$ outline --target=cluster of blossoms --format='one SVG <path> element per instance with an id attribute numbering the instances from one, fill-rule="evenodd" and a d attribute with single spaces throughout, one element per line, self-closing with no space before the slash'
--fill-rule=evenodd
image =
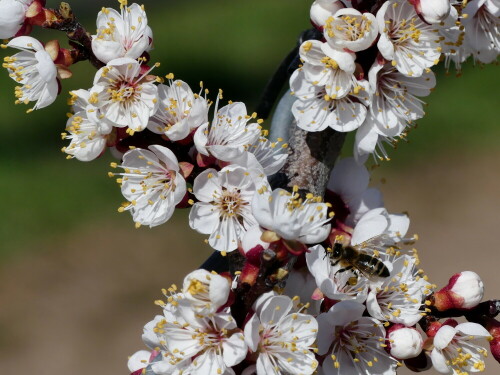
<path id="1" fill-rule="evenodd" d="M 163 311 L 144 327 L 143 341 L 148 348 L 129 357 L 131 374 L 163 375 L 212 374 L 394 374 L 402 364 L 419 371 L 432 366 L 440 372 L 461 374 L 483 370 L 486 352 L 480 339 L 491 338 L 491 351 L 500 359 L 500 327 L 493 319 L 484 325 L 440 318 L 448 311 L 471 311 L 480 305 L 484 289 L 478 274 L 468 271 L 453 276 L 448 285 L 437 292 L 419 267 L 417 249 L 408 249 L 418 238 L 408 235 L 409 216 L 386 211 L 380 191 L 369 186 L 370 174 L 364 163 L 370 154 L 387 159 L 384 143 L 393 144 L 424 114 L 421 97 L 428 96 L 436 82 L 431 67 L 444 60 L 447 67 L 452 60 L 458 67 L 470 54 L 477 62 L 491 63 L 500 51 L 498 25 L 498 0 L 472 0 L 467 4 L 444 0 L 409 0 L 363 1 L 315 0 L 311 7 L 311 20 L 320 37 L 302 42 L 299 52 L 301 63 L 289 79 L 294 100 L 290 110 L 298 127 L 311 133 L 330 129 L 342 133 L 356 130 L 354 156 L 341 159 L 334 167 L 324 196 L 317 196 L 277 177 L 291 163 L 286 139 L 270 139 L 256 113 L 250 114 L 242 101 L 224 104 L 221 90 L 213 102 L 202 82 L 198 92 L 170 73 L 163 78 L 152 73 L 161 65 L 149 63 L 154 38 L 143 6 L 120 0 L 120 11 L 104 7 L 98 16 L 95 36 L 79 30 L 80 39 L 71 41 L 73 49 L 62 49 L 56 40 L 44 44 L 27 35 L 33 26 L 57 28 L 75 20 L 68 9 L 50 10 L 42 0 L 0 0 L 0 37 L 13 38 L 5 45 L 22 51 L 5 59 L 4 65 L 17 83 L 16 96 L 21 103 L 35 102 L 34 110 L 50 105 L 59 93 L 61 79 L 71 77 L 70 65 L 88 58 L 98 69 L 91 88 L 71 91 L 71 111 L 63 138 L 71 143 L 62 149 L 69 159 L 92 161 L 109 149 L 121 161 L 110 163 L 125 201 L 117 211 L 129 211 L 136 225 L 154 227 L 169 221 L 176 208 L 190 208 L 189 227 L 207 236 L 206 241 L 227 266 L 220 274 L 201 269 L 187 275 L 181 289 L 174 286 L 162 291 L 167 301 L 156 301 Z M 295 176 L 307 169 L 307 165 L 291 168 Z"/>
<path id="2" fill-rule="evenodd" d="M 350 4 L 337 0 L 316 0 L 311 9 L 311 21 L 322 34 L 320 40 L 305 41 L 300 47 L 301 67 L 297 69 L 290 79 L 291 92 L 297 99 L 293 107 L 293 113 L 299 127 L 310 132 L 321 131 L 329 127 L 339 132 L 356 131 L 354 153 L 357 160 L 364 162 L 369 155 L 374 154 L 377 159 L 389 159 L 383 144 L 393 145 L 405 136 L 411 126 L 424 115 L 422 97 L 428 96 L 437 82 L 431 68 L 444 58 L 447 69 L 453 60 L 459 72 L 462 63 L 471 55 L 476 62 L 489 63 L 494 62 L 500 51 L 500 3 L 492 0 L 475 0 L 462 2 L 446 0 L 416 0 L 354 1 Z"/>
<path id="3" fill-rule="evenodd" d="M 332 173 L 324 203 L 311 195 L 304 200 L 296 193 L 279 189 L 269 192 L 266 188 L 256 192 L 246 215 L 253 215 L 256 224 L 244 234 L 236 251 L 244 258 L 244 266 L 236 272 L 218 274 L 199 269 L 185 277 L 182 290 L 174 286 L 163 292 L 168 300 L 155 302 L 163 308 L 163 313 L 145 326 L 143 338 L 150 351 L 140 351 L 129 358 L 129 369 L 134 374 L 315 374 L 396 374 L 397 367 L 407 362 L 410 368 L 422 370 L 432 365 L 442 373 L 483 370 L 486 350 L 480 340 L 491 339 L 491 334 L 478 323 L 462 323 L 449 319 L 442 323 L 435 319 L 424 331 L 417 326 L 432 310 L 469 309 L 476 307 L 483 297 L 484 288 L 478 275 L 469 271 L 454 275 L 447 286 L 436 293 L 421 269 L 416 249 L 406 251 L 401 248 L 416 240 L 406 236 L 410 221 L 406 215 L 389 214 L 383 206 L 381 194 L 377 189 L 369 188 L 369 171 L 350 157 L 338 162 Z M 242 288 L 256 285 L 268 250 L 285 262 L 296 258 L 295 265 L 289 270 L 287 286 L 261 295 L 250 307 L 242 311 L 238 298 Z M 335 216 L 326 214 L 331 208 L 336 212 Z"/>

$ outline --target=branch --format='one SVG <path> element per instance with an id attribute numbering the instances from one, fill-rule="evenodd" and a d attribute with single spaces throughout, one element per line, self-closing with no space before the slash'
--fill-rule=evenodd
<path id="1" fill-rule="evenodd" d="M 419 320 L 419 324 L 425 332 L 431 323 L 441 319 L 464 317 L 470 322 L 478 323 L 485 327 L 496 317 L 500 314 L 500 300 L 490 300 L 483 302 L 469 310 L 452 309 L 441 311 L 437 310 L 434 306 L 429 306 L 430 312 L 428 312 L 424 319 Z"/>
<path id="2" fill-rule="evenodd" d="M 439 311 L 432 306 L 430 307 L 431 311 L 430 315 L 438 319 L 446 318 L 461 317 L 465 317 L 469 321 L 478 323 L 482 324 L 481 322 L 486 318 L 495 318 L 500 312 L 500 300 L 489 300 L 479 304 L 475 307 L 469 310 L 450 309 L 445 311 Z"/>
<path id="3" fill-rule="evenodd" d="M 99 69 L 105 65 L 93 54 L 91 43 L 92 39 L 90 35 L 82 25 L 77 20 L 68 3 L 62 2 L 60 5 L 59 9 L 45 9 L 45 19 L 39 26 L 44 28 L 57 30 L 65 32 L 70 40 L 70 44 L 79 52 L 75 55 L 79 56 L 75 61 L 89 60 L 92 65 L 98 69 Z"/>
<path id="4" fill-rule="evenodd" d="M 290 136 L 290 154 L 284 167 L 274 178 L 274 182 L 284 187 L 289 189 L 294 186 L 298 186 L 300 192 L 305 193 L 310 192 L 317 196 L 324 196 L 331 171 L 340 153 L 346 137 L 346 133 L 337 132 L 329 128 L 321 132 L 308 132 L 297 127 L 294 120 Z"/>

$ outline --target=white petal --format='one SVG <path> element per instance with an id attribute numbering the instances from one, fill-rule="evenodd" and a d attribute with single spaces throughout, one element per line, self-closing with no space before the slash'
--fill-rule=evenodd
<path id="1" fill-rule="evenodd" d="M 9 41 L 10 42 L 6 45 L 9 47 L 25 50 L 44 51 L 44 47 L 43 46 L 38 40 L 32 37 L 28 36 L 21 36 L 13 39 Z"/>
<path id="2" fill-rule="evenodd" d="M 148 147 L 156 156 L 157 158 L 165 164 L 168 170 L 177 172 L 179 171 L 179 167 L 177 158 L 173 152 L 167 148 L 163 146 L 157 145 L 152 145 Z"/>
<path id="3" fill-rule="evenodd" d="M 280 371 L 276 369 L 274 364 L 272 363 L 270 359 L 270 355 L 264 352 L 260 354 L 257 360 L 256 367 L 257 371 L 257 375 L 282 375 Z"/>
<path id="4" fill-rule="evenodd" d="M 254 352 L 257 351 L 258 346 L 261 338 L 259 332 L 260 321 L 257 315 L 258 314 L 254 314 L 248 321 L 245 325 L 244 332 L 245 341 L 247 344 L 249 349 Z"/>
<path id="5" fill-rule="evenodd" d="M 333 170 L 328 184 L 328 188 L 345 198 L 360 195 L 367 189 L 370 176 L 368 171 L 364 165 L 358 165 L 353 158 L 344 158 L 337 162 Z"/>
<path id="6" fill-rule="evenodd" d="M 450 374 L 453 372 L 446 362 L 446 358 L 444 356 L 438 349 L 434 348 L 431 353 L 430 355 L 432 363 L 435 369 L 439 372 L 445 374 Z"/>
<path id="7" fill-rule="evenodd" d="M 266 301 L 261 310 L 260 317 L 261 322 L 264 326 L 269 324 L 270 325 L 275 324 L 281 321 L 289 312 L 292 308 L 293 304 L 290 298 L 286 296 L 275 296 Z"/>
<path id="8" fill-rule="evenodd" d="M 270 194 L 261 194 L 256 192 L 252 201 L 252 211 L 254 215 L 260 226 L 267 229 L 270 229 L 274 227 L 273 217 L 269 200 L 271 196 Z"/>
<path id="9" fill-rule="evenodd" d="M 12 37 L 21 29 L 22 25 L 26 18 L 25 14 L 27 6 L 15 0 L 4 0 L 0 2 L 0 39 L 7 39 Z"/>
<path id="10" fill-rule="evenodd" d="M 456 332 L 456 329 L 451 326 L 447 325 L 445 325 L 440 328 L 434 338 L 434 345 L 436 349 L 441 350 L 445 349 L 451 341 L 455 336 Z"/>
<path id="11" fill-rule="evenodd" d="M 129 357 L 128 364 L 127 364 L 130 372 L 134 372 L 144 368 L 148 365 L 151 354 L 150 352 L 143 350 L 142 350 L 135 353 L 131 356 Z"/>
<path id="12" fill-rule="evenodd" d="M 369 114 L 364 124 L 357 129 L 355 137 L 355 143 L 354 147 L 356 159 L 358 162 L 360 161 L 364 162 L 363 157 L 370 154 L 374 151 L 377 144 L 378 139 L 378 135 L 373 126 L 371 122 L 371 117 Z"/>
<path id="13" fill-rule="evenodd" d="M 394 46 L 391 42 L 388 37 L 385 33 L 381 33 L 377 46 L 383 57 L 387 60 L 391 61 L 395 58 L 394 51 Z"/>
<path id="14" fill-rule="evenodd" d="M 238 332 L 233 334 L 229 339 L 223 341 L 222 348 L 223 346 L 223 356 L 225 364 L 229 367 L 235 366 L 244 360 L 248 352 L 247 345 L 242 334 Z"/>
<path id="15" fill-rule="evenodd" d="M 209 123 L 207 122 L 199 127 L 195 133 L 193 139 L 196 148 L 199 153 L 203 155 L 207 156 L 209 155 L 208 151 L 206 147 L 208 140 L 207 136 Z"/>
<path id="16" fill-rule="evenodd" d="M 490 333 L 482 326 L 481 325 L 476 323 L 466 322 L 467 323 L 462 323 L 456 326 L 455 329 L 460 332 L 461 332 L 466 335 L 472 336 L 483 337 L 490 337 Z"/>
<path id="17" fill-rule="evenodd" d="M 372 238 L 382 234 L 387 228 L 389 223 L 386 216 L 384 214 L 386 209 L 380 208 L 368 211 L 359 221 L 356 225 L 354 229 L 351 241 L 351 245 L 357 245 L 362 243 Z"/>
<path id="18" fill-rule="evenodd" d="M 334 339 L 335 331 L 335 324 L 332 312 L 319 314 L 316 319 L 319 327 L 317 339 L 318 351 L 318 355 L 323 355 L 327 353 Z"/>
<path id="19" fill-rule="evenodd" d="M 214 194 L 219 194 L 223 191 L 218 177 L 218 172 L 214 169 L 207 169 L 198 175 L 195 180 L 193 186 L 193 192 L 197 199 L 204 202 L 212 202 L 214 199 Z"/>

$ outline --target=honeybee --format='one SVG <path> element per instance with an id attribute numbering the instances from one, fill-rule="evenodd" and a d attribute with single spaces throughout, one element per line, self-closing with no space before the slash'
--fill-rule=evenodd
<path id="1" fill-rule="evenodd" d="M 342 267 L 336 273 L 344 272 L 350 270 L 356 270 L 368 278 L 373 277 L 381 277 L 385 278 L 391 275 L 389 270 L 382 261 L 361 251 L 355 247 L 351 246 L 344 246 L 340 243 L 335 243 L 332 251 L 329 252 L 330 261 L 332 266 L 336 266 L 339 262 Z M 354 286 L 357 282 L 357 277 L 349 279 L 348 283 Z"/>

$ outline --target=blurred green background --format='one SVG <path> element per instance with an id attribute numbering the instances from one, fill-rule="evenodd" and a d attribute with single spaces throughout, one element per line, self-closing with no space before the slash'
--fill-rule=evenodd
<path id="1" fill-rule="evenodd" d="M 14 106 L 14 84 L 4 70 L 0 76 L 0 197 L 0 307 L 0 368 L 18 369 L 19 364 L 12 352 L 26 350 L 26 335 L 34 334 L 33 340 L 44 340 L 48 333 L 16 328 L 17 320 L 28 326 L 43 326 L 50 315 L 54 326 L 60 328 L 54 340 L 60 343 L 51 349 L 39 341 L 28 344 L 39 349 L 34 358 L 50 357 L 49 365 L 39 368 L 26 365 L 24 373 L 36 368 L 38 374 L 63 374 L 78 362 L 76 375 L 92 368 L 88 361 L 97 361 L 103 370 L 124 373 L 125 356 L 140 348 L 140 328 L 156 311 L 153 306 L 144 306 L 158 295 L 158 289 L 173 281 L 180 282 L 183 274 L 198 265 L 210 252 L 202 243 L 202 237 L 188 231 L 186 212 L 180 213 L 169 223 L 159 228 L 135 230 L 128 214 L 118 214 L 116 210 L 122 200 L 118 186 L 108 175 L 110 155 L 90 163 L 67 160 L 59 150 L 66 143 L 59 137 L 65 126 L 68 90 L 91 87 L 95 70 L 86 63 L 79 63 L 73 71 L 74 77 L 63 82 L 63 91 L 54 106 L 26 115 L 26 106 Z M 450 267 L 468 267 L 471 258 L 478 259 L 476 249 L 487 249 L 478 260 L 478 268 L 487 263 L 487 253 L 498 261 L 496 242 L 485 246 L 484 242 L 499 223 L 496 211 L 499 207 L 499 155 L 500 125 L 497 119 L 500 101 L 496 90 L 500 82 L 497 65 L 479 67 L 467 63 L 460 78 L 437 68 L 437 88 L 425 101 L 429 103 L 426 116 L 410 134 L 408 142 L 389 152 L 393 161 L 382 163 L 373 181 L 384 190 L 387 206 L 395 212 L 412 209 L 418 213 L 412 219 L 421 237 L 429 236 L 431 240 L 422 244 L 434 247 L 421 257 L 432 266 L 438 258 L 443 267 L 454 251 L 462 251 Z M 213 94 L 222 87 L 225 99 L 245 102 L 252 113 L 268 79 L 281 60 L 295 44 L 297 36 L 308 27 L 309 0 L 186 0 L 154 1 L 144 1 L 154 35 L 153 60 L 163 63 L 154 73 L 164 75 L 170 72 L 196 87 L 201 79 Z M 95 32 L 95 16 L 102 6 L 118 7 L 116 1 L 74 0 L 69 4 L 90 32 Z M 88 310 L 79 336 L 72 332 L 75 322 L 67 316 Z M 63 36 L 43 30 L 35 34 L 43 41 Z M 95 342 L 112 345 L 113 350 L 104 354 L 94 346 Z M 443 283 L 450 275 L 436 271 L 430 278 Z M 79 340 L 85 343 L 67 352 L 62 350 Z M 60 326 L 64 317 L 68 318 L 67 329 Z M 39 306 L 43 316 L 32 312 Z M 49 0 L 47 6 L 57 6 L 57 2 Z M 2 57 L 15 52 L 2 50 Z M 93 358 L 80 358 L 80 352 Z"/>

